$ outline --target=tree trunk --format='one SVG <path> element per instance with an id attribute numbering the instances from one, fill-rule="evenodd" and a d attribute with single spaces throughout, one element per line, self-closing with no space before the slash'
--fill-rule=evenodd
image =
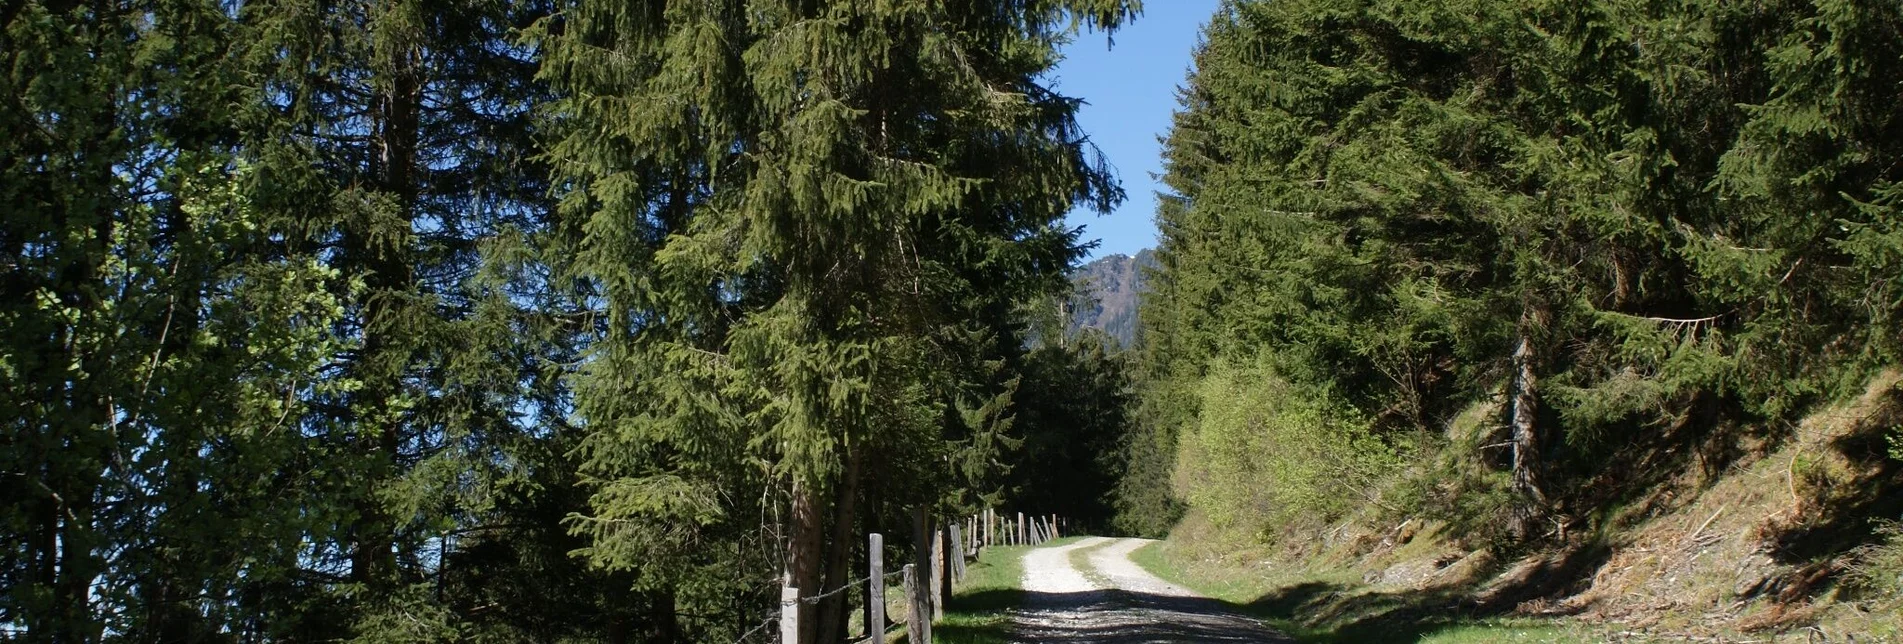
<path id="1" fill-rule="evenodd" d="M 655 642 L 673 644 L 686 641 L 682 634 L 679 622 L 677 592 L 673 589 L 669 589 L 662 592 L 656 603 L 660 610 L 655 611 Z"/>
<path id="2" fill-rule="evenodd" d="M 373 98 L 376 125 L 369 171 L 380 191 L 395 198 L 403 230 L 361 230 L 348 237 L 369 289 L 364 309 L 362 362 L 371 370 L 364 382 L 364 407 L 372 412 L 373 433 L 361 443 L 360 450 L 370 470 L 357 503 L 361 517 L 353 527 L 352 579 L 373 589 L 385 589 L 397 583 L 396 523 L 377 498 L 379 489 L 388 479 L 399 474 L 398 452 L 403 438 L 402 421 L 394 410 L 410 360 L 401 345 L 402 339 L 390 337 L 403 317 L 404 295 L 414 290 L 411 250 L 407 241 L 420 189 L 417 173 L 422 84 L 420 54 L 406 42 L 390 43 L 375 72 L 389 76 L 388 90 Z M 374 36 L 377 24 L 368 26 Z"/>
<path id="3" fill-rule="evenodd" d="M 1518 496 L 1510 529 L 1516 538 L 1526 538 L 1530 536 L 1538 519 L 1544 510 L 1547 500 L 1541 484 L 1540 465 L 1541 438 L 1537 421 L 1537 381 L 1534 367 L 1537 357 L 1524 322 L 1513 358 L 1515 376 L 1511 392 L 1511 411 L 1510 420 L 1512 451 L 1512 488 Z"/>
<path id="4" fill-rule="evenodd" d="M 845 585 L 852 565 L 852 555 L 858 542 L 854 534 L 856 504 L 862 461 L 859 450 L 854 449 L 847 458 L 843 481 L 835 500 L 832 536 L 823 587 L 814 590 L 818 592 L 830 592 Z M 828 643 L 841 641 L 844 637 L 850 604 L 850 592 L 843 592 L 826 598 L 818 607 L 818 641 Z"/>
<path id="5" fill-rule="evenodd" d="M 822 561 L 825 556 L 824 508 L 820 493 L 815 487 L 804 482 L 795 482 L 792 496 L 790 540 L 786 563 L 786 574 L 788 582 L 799 589 L 801 598 L 813 596 L 821 592 Z M 814 644 L 817 633 L 814 606 L 801 601 L 798 611 L 799 625 L 797 644 Z"/>

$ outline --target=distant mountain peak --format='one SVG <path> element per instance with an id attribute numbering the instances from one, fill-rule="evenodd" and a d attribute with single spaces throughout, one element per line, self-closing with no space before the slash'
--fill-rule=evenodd
<path id="1" fill-rule="evenodd" d="M 1119 253 L 1103 256 L 1079 267 L 1072 278 L 1077 294 L 1072 298 L 1066 332 L 1074 334 L 1085 328 L 1099 329 L 1115 339 L 1120 346 L 1129 347 L 1134 343 L 1138 327 L 1138 310 L 1142 295 L 1146 288 L 1146 270 L 1156 265 L 1154 251 L 1145 248 L 1134 256 Z"/>

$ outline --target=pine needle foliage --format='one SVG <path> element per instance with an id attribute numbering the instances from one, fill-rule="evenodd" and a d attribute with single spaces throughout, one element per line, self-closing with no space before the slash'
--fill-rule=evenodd
<path id="1" fill-rule="evenodd" d="M 1208 27 L 1165 151 L 1170 189 L 1157 212 L 1163 239 L 1144 322 L 1152 434 L 1175 437 L 1216 411 L 1186 395 L 1219 367 L 1264 352 L 1267 368 L 1295 386 L 1348 405 L 1340 419 L 1366 418 L 1375 434 L 1399 445 L 1436 431 L 1476 402 L 1502 401 L 1494 435 L 1509 442 L 1520 520 L 1583 500 L 1599 460 L 1619 447 L 1715 412 L 1778 427 L 1861 384 L 1873 368 L 1897 361 L 1895 306 L 1898 122 L 1892 103 L 1903 45 L 1894 4 L 1858 1 L 1743 5 L 1689 0 L 1668 3 L 1309 0 L 1266 2 L 1227 2 Z"/>
<path id="2" fill-rule="evenodd" d="M 0 389 L 6 390 L 0 437 L 0 631 L 32 641 L 334 641 L 358 638 L 516 641 L 574 633 L 646 608 L 626 601 L 600 575 L 566 558 L 570 536 L 549 526 L 576 506 L 561 369 L 578 347 L 571 293 L 546 280 L 547 168 L 537 162 L 535 110 L 549 95 L 532 77 L 540 61 L 514 40 L 520 28 L 552 8 L 528 2 L 14 2 L 0 10 L 1 192 L 7 199 L 1 233 Z M 526 592 L 496 611 L 496 596 L 544 586 L 561 592 Z"/>
<path id="3" fill-rule="evenodd" d="M 597 290 L 601 332 L 576 380 L 578 414 L 590 431 L 579 452 L 594 495 L 569 524 L 590 542 L 579 552 L 602 567 L 638 569 L 642 588 L 746 588 L 760 605 L 783 572 L 810 595 L 843 576 L 844 554 L 860 541 L 857 516 L 919 507 L 934 516 L 998 489 L 1012 379 L 999 362 L 1023 343 L 1016 305 L 1064 290 L 1064 273 L 1081 251 L 1061 218 L 1077 202 L 1103 209 L 1122 197 L 1074 122 L 1077 103 L 1041 85 L 1059 43 L 1077 28 L 1112 29 L 1137 8 L 1119 0 L 926 3 L 762 0 L 739 2 L 577 3 L 543 26 L 544 78 L 566 96 L 554 107 L 560 132 L 549 153 L 564 186 L 561 208 L 574 254 L 567 274 Z M 682 592 L 683 612 L 723 615 L 734 607 Z M 735 617 L 690 626 L 701 637 L 728 636 Z M 879 506 L 859 502 L 860 490 L 876 490 Z"/>

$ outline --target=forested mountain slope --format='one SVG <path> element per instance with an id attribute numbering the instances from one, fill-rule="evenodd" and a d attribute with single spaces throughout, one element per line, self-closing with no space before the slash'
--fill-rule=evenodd
<path id="1" fill-rule="evenodd" d="M 1458 0 L 1237 0 L 1211 22 L 1167 144 L 1158 269 L 1142 307 L 1142 437 L 1129 442 L 1121 524 L 1136 530 L 1163 530 L 1186 508 L 1199 533 L 1239 548 L 1300 541 L 1342 521 L 1389 527 L 1427 519 L 1448 542 L 1503 552 L 1588 552 L 1543 574 L 1558 584 L 1528 596 L 1558 600 L 1578 591 L 1636 522 L 1680 510 L 1729 471 L 1780 456 L 1791 506 L 1753 505 L 1742 529 L 1777 580 L 1739 590 L 1727 618 L 1788 608 L 1815 598 L 1881 591 L 1841 571 L 1869 568 L 1903 502 L 1899 463 L 1895 380 L 1873 377 L 1903 359 L 1903 113 L 1895 109 L 1903 76 L 1903 7 L 1870 0 L 1752 3 L 1695 0 L 1645 5 L 1613 1 L 1504 3 Z M 1872 417 L 1834 427 L 1823 449 L 1805 433 L 1838 402 Z"/>
<path id="2" fill-rule="evenodd" d="M 1078 292 L 1072 299 L 1068 313 L 1067 330 L 1074 334 L 1084 328 L 1101 330 L 1115 340 L 1120 347 L 1130 347 L 1138 334 L 1138 310 L 1141 297 L 1146 290 L 1147 272 L 1155 267 L 1155 253 L 1148 248 L 1133 256 L 1114 254 L 1086 263 L 1073 274 L 1073 282 Z"/>

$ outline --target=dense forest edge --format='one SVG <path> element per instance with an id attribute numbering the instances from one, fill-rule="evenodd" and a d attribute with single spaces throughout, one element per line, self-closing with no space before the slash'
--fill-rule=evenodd
<path id="1" fill-rule="evenodd" d="M 1903 112 L 1903 9 L 1891 2 L 1500 2 L 1352 0 L 1229 1 L 1206 29 L 1167 144 L 1156 269 L 1148 276 L 1134 361 L 1137 404 L 1124 445 L 1115 523 L 1129 533 L 1170 537 L 1157 564 L 1253 592 L 1231 598 L 1325 640 L 1405 640 L 1462 617 L 1539 616 L 1603 625 L 1606 637 L 1750 637 L 1802 628 L 1813 637 L 1903 638 L 1903 388 L 1896 370 L 1903 333 Z"/>
<path id="2" fill-rule="evenodd" d="M 1115 30 L 1141 7 L 1121 0 L 989 2 L 390 0 L 17 0 L 0 3 L 0 548 L 0 640 L 34 642 L 703 642 L 772 639 L 782 585 L 800 590 L 798 642 L 843 641 L 864 601 L 867 532 L 883 532 L 894 571 L 943 522 L 988 507 L 1107 524 L 1114 438 L 1130 389 L 1100 341 L 1060 339 L 1069 272 L 1089 246 L 1062 218 L 1074 209 L 1107 211 L 1125 196 L 1074 117 L 1079 104 L 1043 81 L 1070 38 Z"/>
<path id="3" fill-rule="evenodd" d="M 1204 31 L 1168 137 L 1154 251 L 1083 265 L 1092 248 L 1065 214 L 1110 211 L 1127 197 L 1050 75 L 1067 43 L 1173 7 L 1134 0 L 650 0 L 2 0 L 0 20 L 0 640 L 28 642 L 721 642 L 771 639 L 782 585 L 799 589 L 800 644 L 857 637 L 868 532 L 885 534 L 887 567 L 923 559 L 922 537 L 981 509 L 1063 515 L 1075 531 L 1168 538 L 1143 557 L 1311 640 L 1407 639 L 1455 619 L 1543 620 L 1644 636 L 1730 638 L 1794 632 L 1903 639 L 1903 56 L 1903 5 L 1887 0 L 1533 0 L 1225 0 Z"/>

